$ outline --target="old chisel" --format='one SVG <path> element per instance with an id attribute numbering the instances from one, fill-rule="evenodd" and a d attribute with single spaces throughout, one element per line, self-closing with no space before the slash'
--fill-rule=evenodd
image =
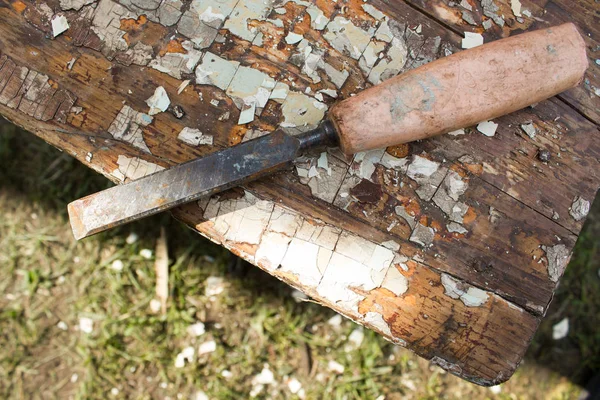
<path id="1" fill-rule="evenodd" d="M 224 190 L 266 175 L 291 164 L 303 151 L 318 146 L 339 146 L 344 153 L 349 154 L 432 137 L 505 115 L 554 96 L 580 83 L 588 65 L 585 42 L 572 23 L 499 40 L 443 58 L 395 77 L 335 105 L 331 110 L 326 121 L 314 130 L 294 137 L 279 131 L 142 178 L 86 197 L 71 203 L 68 208 L 74 236 L 80 239 L 100 232 Z"/>

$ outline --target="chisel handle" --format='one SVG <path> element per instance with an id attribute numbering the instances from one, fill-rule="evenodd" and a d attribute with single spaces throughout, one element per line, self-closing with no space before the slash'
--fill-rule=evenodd
<path id="1" fill-rule="evenodd" d="M 331 109 L 330 118 L 336 128 L 343 152 L 349 154 L 427 138 L 477 124 L 513 112 L 549 98 L 577 85 L 581 81 L 588 66 L 585 43 L 574 24 L 569 23 L 559 26 L 514 36 L 454 54 L 392 78 L 336 105 Z"/>

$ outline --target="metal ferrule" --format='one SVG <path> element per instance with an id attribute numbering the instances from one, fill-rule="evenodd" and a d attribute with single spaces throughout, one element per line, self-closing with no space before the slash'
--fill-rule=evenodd
<path id="1" fill-rule="evenodd" d="M 328 119 L 319 125 L 316 129 L 306 132 L 300 135 L 295 136 L 300 142 L 299 150 L 303 152 L 309 149 L 320 146 L 328 146 L 333 147 L 338 146 L 339 143 L 337 134 L 333 125 Z"/>

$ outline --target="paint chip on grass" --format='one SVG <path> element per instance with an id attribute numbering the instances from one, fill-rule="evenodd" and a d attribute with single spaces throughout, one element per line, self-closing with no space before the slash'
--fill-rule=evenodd
<path id="1" fill-rule="evenodd" d="M 328 364 L 328 371 L 338 374 L 342 374 L 344 372 L 345 368 L 344 366 L 339 363 L 335 361 L 331 360 Z"/>
<path id="2" fill-rule="evenodd" d="M 465 32 L 465 37 L 462 41 L 462 48 L 464 49 L 468 49 L 476 47 L 483 45 L 484 41 L 484 39 L 482 35 L 477 33 L 469 32 Z"/>
<path id="3" fill-rule="evenodd" d="M 491 137 L 495 136 L 497 129 L 499 125 L 495 123 L 492 121 L 486 121 L 479 124 L 478 123 L 477 129 L 478 131 L 486 136 Z"/>
<path id="4" fill-rule="evenodd" d="M 205 332 L 205 326 L 202 322 L 198 322 L 196 323 L 191 325 L 186 328 L 186 330 L 187 334 L 193 337 L 197 337 L 202 336 Z"/>
<path id="5" fill-rule="evenodd" d="M 185 366 L 186 362 L 192 362 L 194 357 L 195 351 L 193 347 L 189 346 L 182 350 L 183 351 L 176 355 L 175 363 L 174 364 L 176 368 L 182 368 Z"/>
<path id="6" fill-rule="evenodd" d="M 292 394 L 297 394 L 299 398 L 303 399 L 305 397 L 305 393 L 303 388 L 301 382 L 299 381 L 295 378 L 290 378 L 286 381 L 286 385 Z"/>
<path id="7" fill-rule="evenodd" d="M 142 249 L 139 254 L 140 254 L 141 257 L 148 260 L 152 259 L 153 255 L 153 254 L 152 250 L 148 249 Z"/>
<path id="8" fill-rule="evenodd" d="M 124 263 L 120 260 L 114 260 L 111 265 L 111 269 L 115 271 L 120 272 L 122 271 L 124 267 Z"/>
<path id="9" fill-rule="evenodd" d="M 359 328 L 354 329 L 348 337 L 348 342 L 344 347 L 345 352 L 350 352 L 360 348 L 361 345 L 364 339 L 364 332 L 362 327 L 357 327 Z"/>
<path id="10" fill-rule="evenodd" d="M 216 296 L 220 294 L 224 291 L 224 282 L 223 278 L 211 276 L 211 277 L 207 278 L 206 283 L 205 296 L 210 297 Z"/>
<path id="11" fill-rule="evenodd" d="M 259 395 L 262 391 L 265 385 L 271 385 L 275 384 L 274 374 L 266 363 L 261 372 L 255 376 L 252 380 L 252 389 L 250 393 L 250 397 L 255 397 Z"/>
<path id="12" fill-rule="evenodd" d="M 569 318 L 565 318 L 553 326 L 552 332 L 552 336 L 554 340 L 559 340 L 563 339 L 567 337 L 569 332 Z"/>
<path id="13" fill-rule="evenodd" d="M 151 97 L 146 100 L 146 104 L 150 107 L 149 114 L 150 116 L 158 114 L 167 110 L 170 104 L 170 100 L 168 96 L 164 87 L 160 86 L 156 88 L 154 93 Z"/>
<path id="14" fill-rule="evenodd" d="M 85 317 L 81 317 L 79 320 L 79 330 L 84 333 L 89 334 L 93 332 L 93 320 L 89 318 Z"/>
<path id="15" fill-rule="evenodd" d="M 202 343 L 199 347 L 198 350 L 198 354 L 199 356 L 212 353 L 216 351 L 217 345 L 216 347 L 216 342 L 213 340 Z"/>

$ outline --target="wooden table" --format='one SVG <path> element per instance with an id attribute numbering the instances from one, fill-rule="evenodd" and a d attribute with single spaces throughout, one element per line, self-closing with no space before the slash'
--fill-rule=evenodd
<path id="1" fill-rule="evenodd" d="M 600 88 L 599 5 L 593 0 L 522 0 L 522 17 L 515 16 L 508 0 L 463 1 L 421 0 L 393 1 L 211 0 L 60 0 L 38 1 L 8 0 L 0 3 L 0 113 L 116 182 L 124 182 L 281 128 L 293 133 L 315 127 L 333 103 L 393 75 L 459 50 L 463 31 L 481 32 L 487 41 L 572 20 L 578 24 L 589 45 L 590 67 L 584 84 L 567 93 L 496 121 L 500 126 L 492 138 L 473 130 L 346 158 L 334 149 L 298 159 L 294 169 L 173 211 L 174 215 L 207 237 L 328 306 L 457 375 L 483 386 L 506 381 L 518 366 L 552 298 L 600 182 Z M 147 98 L 169 96 L 169 109 L 155 101 L 156 114 L 151 116 Z"/>

